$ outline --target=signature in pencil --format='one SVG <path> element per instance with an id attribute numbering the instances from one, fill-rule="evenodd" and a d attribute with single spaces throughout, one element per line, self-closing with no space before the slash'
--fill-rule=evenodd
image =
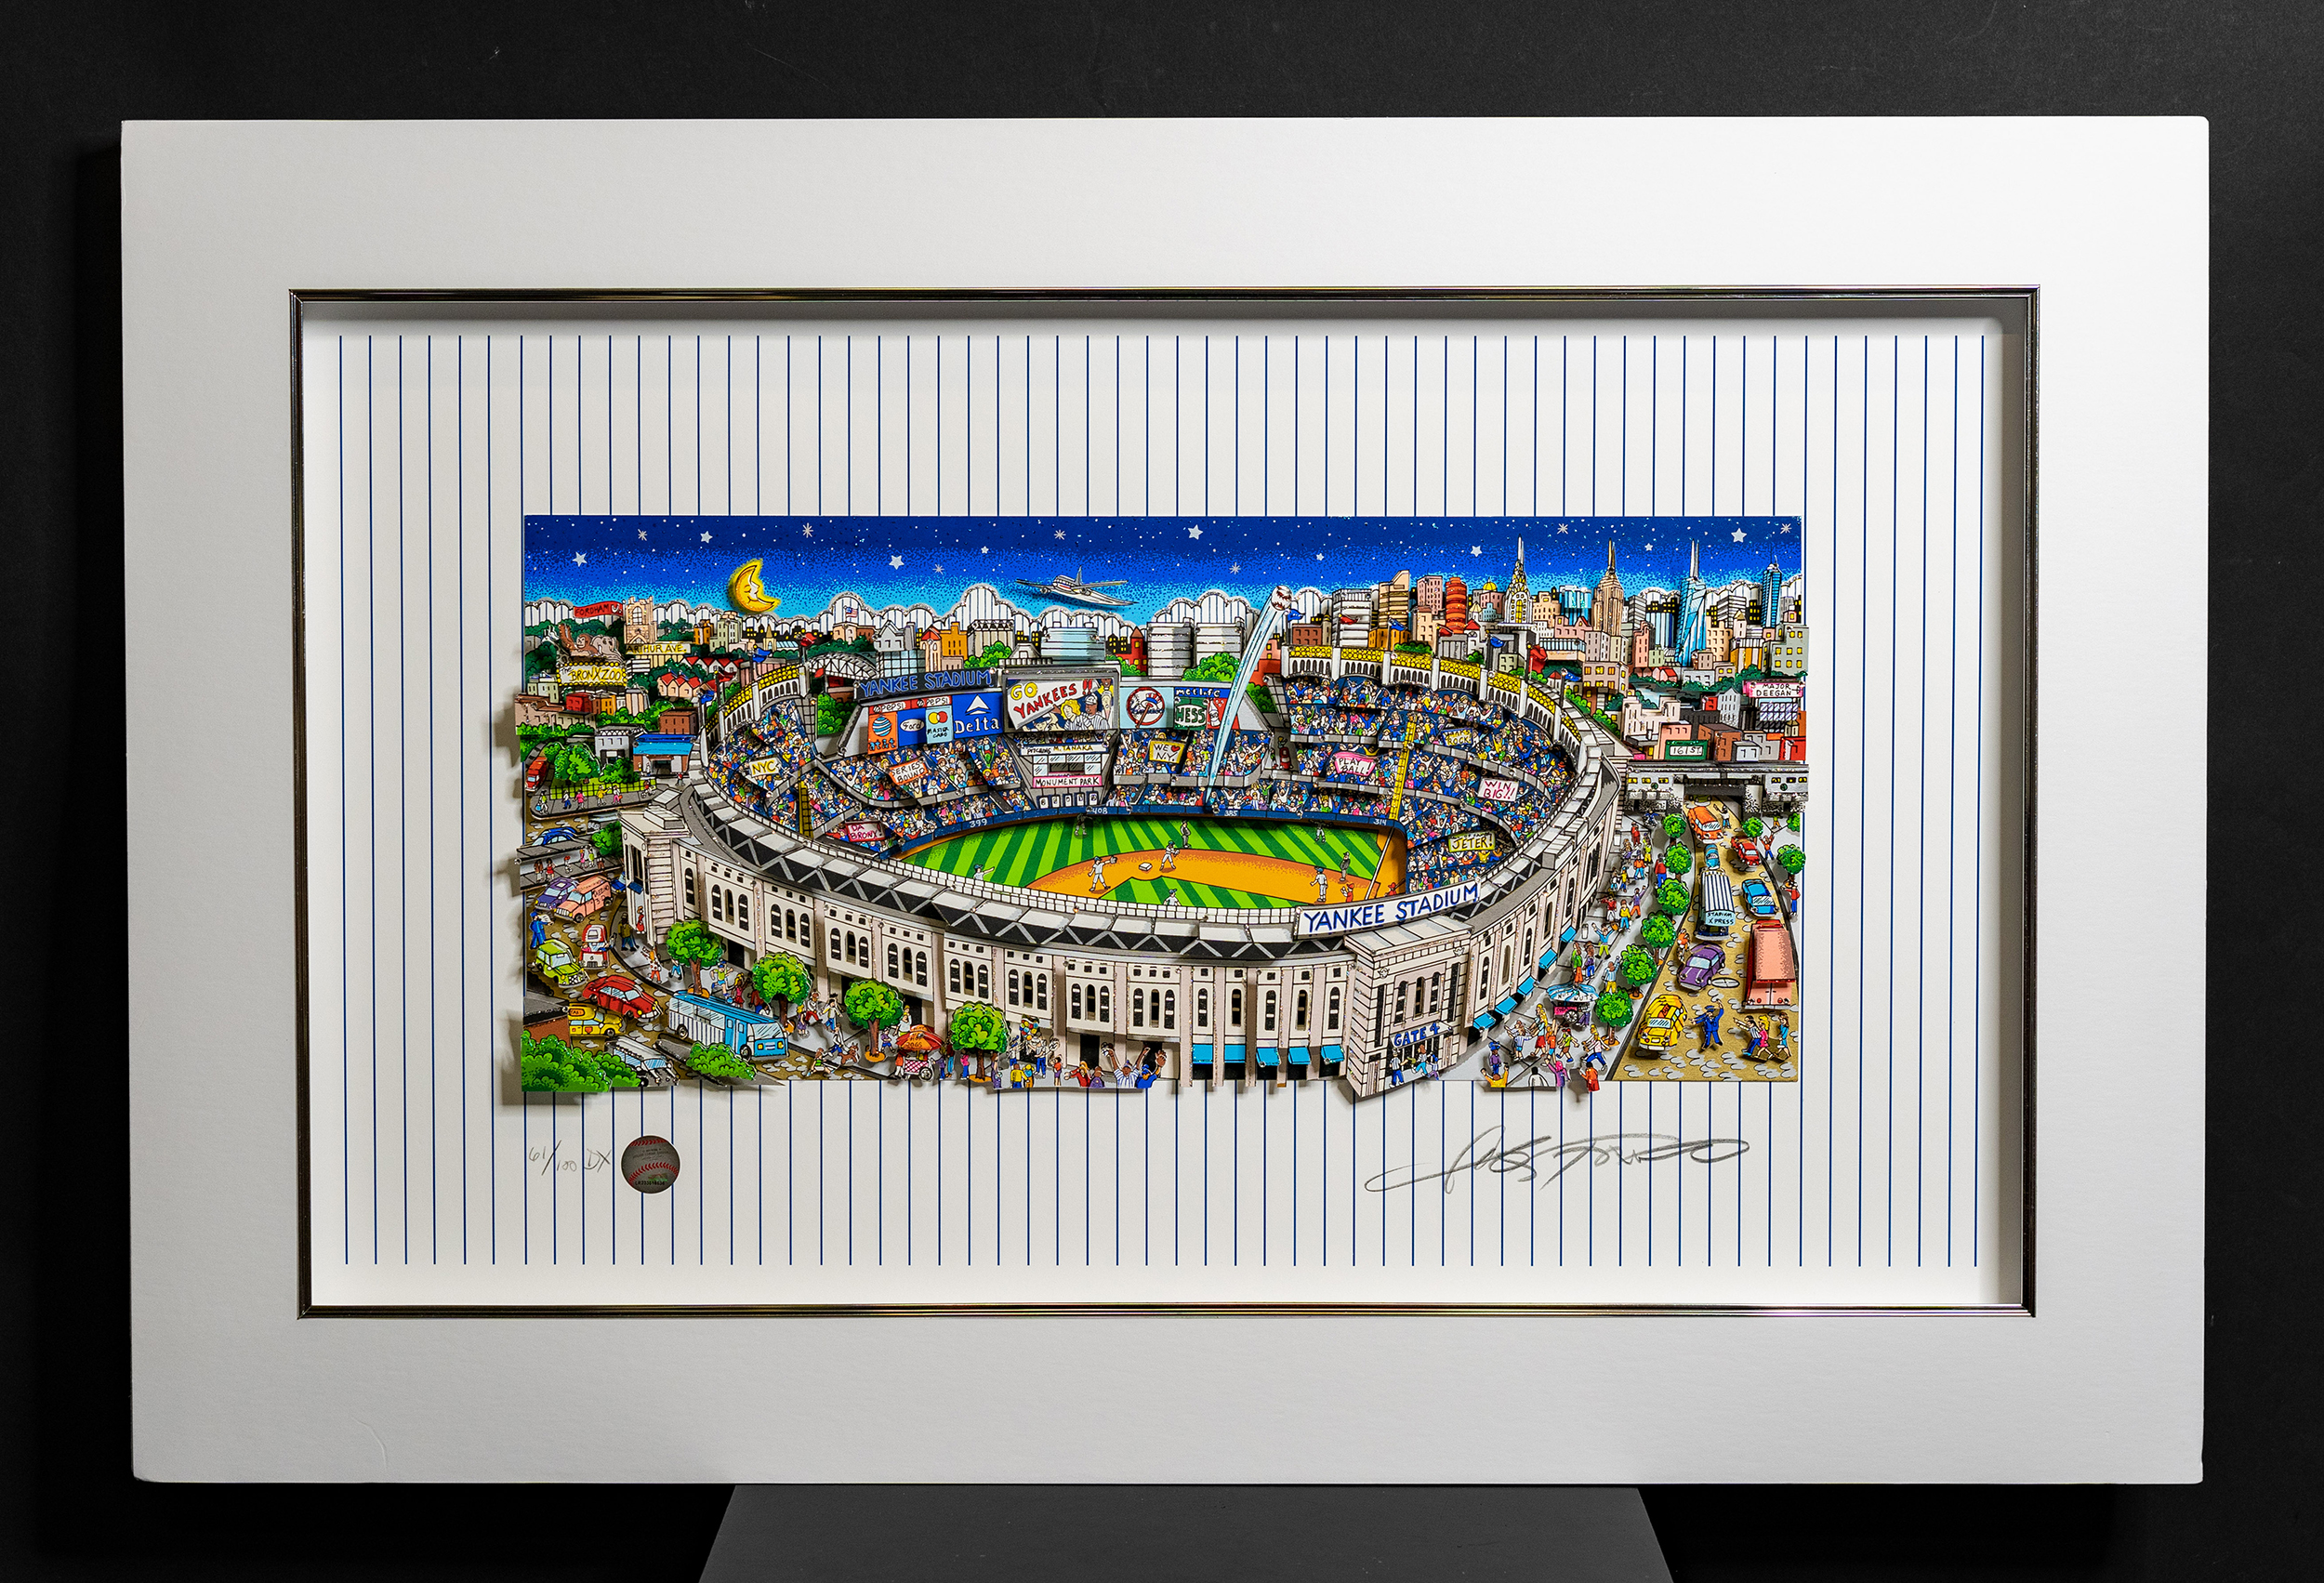
<path id="1" fill-rule="evenodd" d="M 1449 1164 L 1430 1171 L 1417 1163 L 1383 1170 L 1365 1182 L 1367 1192 L 1382 1193 L 1440 1180 L 1448 1196 L 1458 1177 L 1479 1170 L 1546 1184 L 1584 1162 L 1591 1165 L 1648 1163 L 1675 1157 L 1710 1165 L 1747 1154 L 1750 1145 L 1740 1139 L 1682 1139 L 1659 1133 L 1618 1133 L 1561 1142 L 1552 1134 L 1514 1142 L 1500 1142 L 1504 1129 L 1497 1125 L 1479 1132 Z"/>

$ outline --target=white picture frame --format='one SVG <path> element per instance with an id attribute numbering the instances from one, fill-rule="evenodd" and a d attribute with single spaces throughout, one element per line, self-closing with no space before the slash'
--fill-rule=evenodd
<path id="1" fill-rule="evenodd" d="M 297 1282 L 288 649 L 250 640 L 289 630 L 289 409 L 280 316 L 292 291 L 747 288 L 1401 287 L 2027 284 L 2040 292 L 2041 697 L 2042 804 L 2108 807 L 2135 824 L 2201 807 L 2199 755 L 2122 782 L 2104 776 L 2104 743 L 2148 715 L 2101 687 L 2106 612 L 2141 589 L 2199 578 L 2203 495 L 2203 128 L 2179 123 L 1496 123 L 767 125 L 135 125 L 125 139 L 125 320 L 131 666 L 159 677 L 194 651 L 217 682 L 218 713 L 194 725 L 151 692 L 129 701 L 138 1470 L 147 1477 L 606 1478 L 588 1403 L 541 1389 L 522 1364 L 537 1326 L 627 1320 L 299 1318 Z M 1079 1476 L 1091 1435 L 1134 1424 L 1109 1476 L 1139 1480 L 1279 1479 L 1320 1432 L 1367 1452 L 1341 1464 L 1364 1479 L 1440 1435 L 1470 1450 L 1412 1468 L 1412 1478 L 1543 1480 L 1598 1479 L 2183 1479 L 2199 1476 L 2199 1090 L 2172 1080 L 2199 1044 L 2199 980 L 2165 1006 L 2114 1005 L 2105 919 L 2133 904 L 2072 822 L 2044 824 L 2037 921 L 2041 1284 L 2030 1317 L 1208 1316 L 680 1318 L 602 1365 L 690 1431 L 643 1476 L 748 1480 Z M 733 1345 L 735 1326 L 865 1326 L 833 1351 L 865 1366 L 710 1379 L 682 1360 Z M 898 1332 L 944 1324 L 993 1326 L 977 1343 L 1037 1357 L 1127 1347 L 1160 1366 L 1130 1370 L 975 1369 Z M 1762 1325 L 1744 1369 L 1709 1344 L 1641 1350 L 1614 1326 Z M 2199 860 L 2140 888 L 2144 908 L 2198 917 Z M 177 944 L 219 911 L 245 923 L 193 961 Z M 2157 676 L 2173 717 L 2200 719 L 2199 678 Z M 1552 1444 L 1508 1409 L 1512 1388 L 1565 1426 Z M 2143 1102 L 2159 1091 L 2199 1112 L 2158 1132 Z M 1512 1370 L 1514 1355 L 1586 1356 L 1588 1369 Z M 185 624 L 186 606 L 243 613 L 231 622 Z M 1737 1411 L 1700 1420 L 1706 1392 Z"/>

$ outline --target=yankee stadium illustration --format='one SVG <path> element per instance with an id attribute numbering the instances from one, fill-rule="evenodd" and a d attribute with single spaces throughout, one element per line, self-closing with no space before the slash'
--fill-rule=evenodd
<path id="1" fill-rule="evenodd" d="M 1807 627 L 1797 518 L 624 518 L 526 519 L 522 690 L 514 702 L 527 832 L 512 874 L 525 902 L 527 986 L 520 1084 L 532 1092 L 819 1080 L 956 1081 L 1010 1090 L 1338 1082 L 1355 1099 L 1443 1078 L 1584 1094 L 1610 1082 L 1783 1082 L 1799 1077 L 1808 753 Z"/>

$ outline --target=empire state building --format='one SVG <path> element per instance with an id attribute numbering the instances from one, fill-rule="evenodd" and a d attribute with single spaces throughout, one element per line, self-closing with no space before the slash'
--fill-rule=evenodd
<path id="1" fill-rule="evenodd" d="M 1625 631 L 1628 614 L 1623 587 L 1617 570 L 1615 544 L 1609 539 L 1605 571 L 1592 591 L 1591 626 L 1597 630 L 1618 637 Z"/>

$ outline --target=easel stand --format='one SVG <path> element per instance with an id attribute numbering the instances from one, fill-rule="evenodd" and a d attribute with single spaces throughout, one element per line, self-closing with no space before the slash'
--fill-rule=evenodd
<path id="1" fill-rule="evenodd" d="M 736 1485 L 702 1576 L 704 1583 L 888 1583 L 898 1578 L 942 1577 L 945 1583 L 1043 1583 L 1051 1578 L 1116 1583 L 1182 1583 L 1189 1577 L 1340 1583 L 1357 1578 L 1523 1577 L 1543 1583 L 1670 1583 L 1670 1576 L 1636 1488 L 1623 1487 L 1263 1486 L 1247 1485 L 1147 1487 L 1093 1484 L 1076 1485 Z"/>

